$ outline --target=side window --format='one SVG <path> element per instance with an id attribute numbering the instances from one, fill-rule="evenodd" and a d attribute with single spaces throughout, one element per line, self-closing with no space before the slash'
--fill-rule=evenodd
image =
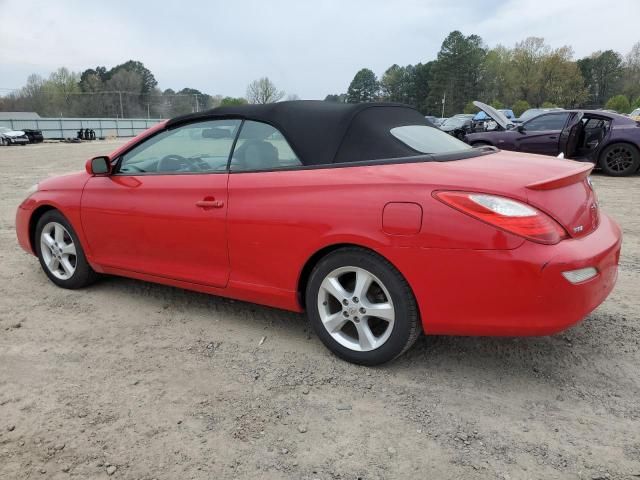
<path id="1" fill-rule="evenodd" d="M 173 129 L 164 131 L 148 139 L 125 154 L 121 157 L 118 173 L 133 175 L 143 173 L 147 174 L 188 173 L 209 173 L 225 171 L 235 136 L 242 121 L 229 119 L 192 123 Z"/>
<path id="2" fill-rule="evenodd" d="M 230 166 L 231 171 L 244 171 L 267 170 L 303 165 L 297 157 L 281 133 L 270 125 L 264 123 L 246 120 L 243 125 L 237 140 Z"/>
<path id="3" fill-rule="evenodd" d="M 531 131 L 554 130 L 562 130 L 568 117 L 568 113 L 554 113 L 552 114 L 547 114 L 541 115 L 529 121 L 524 124 L 525 129 Z"/>

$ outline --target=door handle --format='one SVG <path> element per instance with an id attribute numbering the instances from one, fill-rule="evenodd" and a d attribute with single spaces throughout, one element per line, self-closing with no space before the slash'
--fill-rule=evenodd
<path id="1" fill-rule="evenodd" d="M 224 205 L 224 201 L 204 199 L 206 200 L 201 200 L 196 202 L 195 204 L 196 206 L 204 209 L 217 208 L 222 208 Z"/>
<path id="2" fill-rule="evenodd" d="M 549 140 L 550 139 L 554 140 L 558 138 L 557 136 L 553 135 L 554 136 L 549 136 Z"/>

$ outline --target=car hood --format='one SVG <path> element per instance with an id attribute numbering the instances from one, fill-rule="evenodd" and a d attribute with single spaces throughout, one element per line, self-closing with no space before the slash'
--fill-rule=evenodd
<path id="1" fill-rule="evenodd" d="M 440 130 L 445 131 L 445 132 L 452 131 L 457 129 L 461 129 L 465 127 L 465 126 L 464 122 L 463 124 L 451 125 L 453 124 L 445 125 L 441 125 L 439 126 Z"/>
<path id="2" fill-rule="evenodd" d="M 84 171 L 79 172 L 75 172 L 58 176 L 46 178 L 38 183 L 38 191 L 57 190 L 67 190 L 82 189 L 85 183 L 91 177 Z"/>
<path id="3" fill-rule="evenodd" d="M 474 101 L 473 104 L 477 107 L 484 111 L 487 115 L 493 119 L 505 130 L 509 128 L 509 126 L 513 126 L 513 122 L 506 117 L 506 115 L 494 108 L 488 105 L 478 101 Z"/>
<path id="4" fill-rule="evenodd" d="M 20 131 L 10 130 L 12 131 L 2 132 L 3 135 L 10 137 L 20 137 L 25 135 L 25 133 L 24 131 Z"/>

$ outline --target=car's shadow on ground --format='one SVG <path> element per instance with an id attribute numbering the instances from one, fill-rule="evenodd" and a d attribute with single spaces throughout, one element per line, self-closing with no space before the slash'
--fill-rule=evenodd
<path id="1" fill-rule="evenodd" d="M 594 334 L 606 344 L 607 328 L 595 321 L 591 322 L 587 319 L 587 325 L 579 325 L 559 334 L 545 337 L 471 337 L 449 336 L 421 336 L 412 348 L 393 362 L 378 368 L 399 373 L 403 371 L 424 371 L 440 368 L 450 371 L 456 371 L 462 375 L 489 375 L 514 376 L 522 379 L 538 377 L 542 375 L 564 377 L 571 374 L 571 369 L 584 367 L 584 359 L 590 356 L 589 350 L 596 347 L 592 340 Z M 116 277 L 105 277 L 90 289 L 112 296 L 135 297 L 135 301 L 151 306 L 166 315 L 175 315 L 188 320 L 190 315 L 200 317 L 215 316 L 230 325 L 240 326 L 243 331 L 255 330 L 257 335 L 270 328 L 269 335 L 286 337 L 289 346 L 288 350 L 304 355 L 331 355 L 324 350 L 304 315 L 258 305 L 141 281 Z M 317 348 L 309 348 L 309 339 L 314 341 Z"/>

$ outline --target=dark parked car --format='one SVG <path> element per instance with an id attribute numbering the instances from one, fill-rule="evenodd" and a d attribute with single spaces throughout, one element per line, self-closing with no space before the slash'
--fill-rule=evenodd
<path id="1" fill-rule="evenodd" d="M 438 127 L 443 131 L 459 139 L 464 139 L 465 135 L 470 132 L 472 120 L 473 115 L 464 116 L 460 115 L 461 116 L 455 116 L 447 119 Z"/>
<path id="2" fill-rule="evenodd" d="M 29 143 L 39 143 L 43 142 L 44 138 L 41 130 L 33 129 L 23 129 L 23 130 L 29 141 Z"/>
<path id="3" fill-rule="evenodd" d="M 626 116 L 601 111 L 585 110 L 558 110 L 540 114 L 521 124 L 515 125 L 502 114 L 491 107 L 480 102 L 473 103 L 497 121 L 499 127 L 496 131 L 468 134 L 465 139 L 472 146 L 493 146 L 506 150 L 557 156 L 562 153 L 565 158 L 591 162 L 602 169 L 606 174 L 614 176 L 624 176 L 636 172 L 640 167 L 640 123 Z"/>

